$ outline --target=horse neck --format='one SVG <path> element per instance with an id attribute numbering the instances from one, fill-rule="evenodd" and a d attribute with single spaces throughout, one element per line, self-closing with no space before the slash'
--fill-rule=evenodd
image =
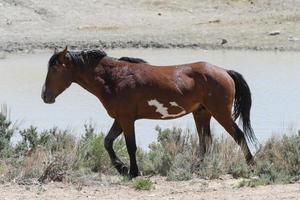
<path id="1" fill-rule="evenodd" d="M 73 74 L 73 81 L 100 99 L 101 102 L 103 102 L 105 98 L 103 86 L 98 80 L 97 82 L 97 75 L 95 71 L 94 67 L 87 67 L 83 69 L 76 69 L 76 70 Z"/>
<path id="2" fill-rule="evenodd" d="M 107 90 L 107 85 L 105 85 L 105 81 L 103 80 L 109 80 L 111 75 L 110 71 L 115 67 L 117 66 L 117 63 L 115 59 L 110 57 L 103 57 L 97 64 L 93 66 L 86 66 L 83 68 L 78 68 L 74 71 L 76 71 L 73 75 L 74 82 L 78 84 L 85 89 L 96 96 L 100 99 L 103 104 L 105 100 L 106 100 L 111 96 Z M 99 68 L 100 66 L 100 68 L 103 71 L 99 71 Z"/>

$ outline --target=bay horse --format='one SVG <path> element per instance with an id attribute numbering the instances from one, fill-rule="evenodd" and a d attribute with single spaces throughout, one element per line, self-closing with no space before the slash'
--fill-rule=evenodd
<path id="1" fill-rule="evenodd" d="M 249 165 L 254 164 L 254 160 L 246 141 L 255 144 L 256 138 L 250 123 L 251 93 L 248 85 L 242 75 L 232 70 L 227 70 L 205 62 L 199 62 L 170 66 L 153 66 L 141 59 L 125 57 L 119 59 L 110 57 L 102 50 L 70 51 L 66 48 L 62 51 L 55 51 L 49 61 L 47 76 L 42 91 L 42 98 L 45 103 L 54 103 L 56 98 L 60 94 L 73 83 L 77 83 L 100 100 L 110 117 L 114 118 L 113 124 L 105 138 L 104 144 L 113 165 L 120 174 L 135 177 L 140 175 L 136 161 L 136 144 L 134 122 L 139 119 L 160 119 L 164 120 L 177 118 L 192 112 L 199 138 L 200 157 L 208 151 L 212 141 L 210 126 L 211 117 L 215 118 L 235 140 L 240 146 Z M 130 160 L 130 169 L 118 158 L 113 149 L 113 142 L 123 131 Z M 243 124 L 243 132 L 238 126 L 235 121 L 239 116 Z"/>

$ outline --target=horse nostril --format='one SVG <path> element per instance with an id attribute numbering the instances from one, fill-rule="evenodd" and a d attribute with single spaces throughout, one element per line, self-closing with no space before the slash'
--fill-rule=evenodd
<path id="1" fill-rule="evenodd" d="M 41 96 L 42 96 L 43 101 L 46 103 L 54 103 L 55 101 L 55 99 L 51 92 L 43 92 Z"/>
<path id="2" fill-rule="evenodd" d="M 41 97 L 45 102 L 46 97 L 47 97 L 45 92 L 43 91 L 42 90 Z"/>
<path id="3" fill-rule="evenodd" d="M 43 93 L 42 98 L 45 102 L 46 98 L 46 95 L 44 94 Z"/>
<path id="4" fill-rule="evenodd" d="M 47 103 L 47 97 L 44 93 L 42 96 L 43 101 L 46 103 Z"/>

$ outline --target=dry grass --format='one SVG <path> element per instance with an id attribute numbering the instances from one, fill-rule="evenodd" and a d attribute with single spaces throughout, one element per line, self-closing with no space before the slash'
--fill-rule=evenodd
<path id="1" fill-rule="evenodd" d="M 41 175 L 44 171 L 47 165 L 49 164 L 50 160 L 49 152 L 44 147 L 40 146 L 39 146 L 31 152 L 30 155 L 26 156 L 24 162 L 21 173 L 20 174 L 20 178 L 35 178 Z"/>
<path id="2" fill-rule="evenodd" d="M 195 176 L 207 179 L 214 179 L 226 174 L 232 174 L 234 178 L 243 177 L 247 178 L 258 177 L 255 179 L 250 179 L 241 183 L 240 186 L 252 186 L 279 183 L 289 183 L 300 179 L 300 132 L 271 138 L 264 144 L 256 156 L 256 161 L 257 165 L 252 170 L 247 166 L 243 155 L 238 145 L 230 138 L 224 137 L 214 138 L 210 152 L 201 160 L 198 151 L 198 139 L 197 134 L 189 130 L 183 130 L 179 128 L 165 129 L 157 128 L 158 136 L 157 141 L 153 142 L 149 147 L 150 150 L 146 152 L 139 148 L 137 154 L 137 159 L 142 175 L 153 175 L 158 174 L 167 177 L 168 180 L 188 180 Z M 24 181 L 32 179 L 37 180 L 39 177 L 42 182 L 46 180 L 67 181 L 75 182 L 83 179 L 84 176 L 93 177 L 93 174 L 117 174 L 116 170 L 111 166 L 109 157 L 103 145 L 105 136 L 101 133 L 97 134 L 92 126 L 85 126 L 85 132 L 81 138 L 75 138 L 70 132 L 55 128 L 41 132 L 38 132 L 36 127 L 31 127 L 17 132 L 5 114 L 1 113 L 0 118 L 0 142 L 2 145 L 0 151 L 1 160 L 0 165 L 0 180 L 5 181 L 15 181 L 24 183 Z M 121 159 L 128 163 L 128 157 L 125 143 L 122 139 L 115 142 L 114 148 Z M 10 139 L 13 134 L 21 134 L 22 140 L 16 145 L 12 145 Z"/>

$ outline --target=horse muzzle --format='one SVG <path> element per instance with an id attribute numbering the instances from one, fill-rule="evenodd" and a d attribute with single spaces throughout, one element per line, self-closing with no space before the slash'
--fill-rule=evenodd
<path id="1" fill-rule="evenodd" d="M 43 96 L 43 99 L 44 103 L 51 104 L 55 103 L 55 98 L 54 98 L 47 96 Z"/>
<path id="2" fill-rule="evenodd" d="M 45 90 L 45 88 L 44 86 L 42 92 L 41 96 L 44 102 L 44 103 L 51 104 L 55 103 L 55 96 L 52 92 Z"/>

